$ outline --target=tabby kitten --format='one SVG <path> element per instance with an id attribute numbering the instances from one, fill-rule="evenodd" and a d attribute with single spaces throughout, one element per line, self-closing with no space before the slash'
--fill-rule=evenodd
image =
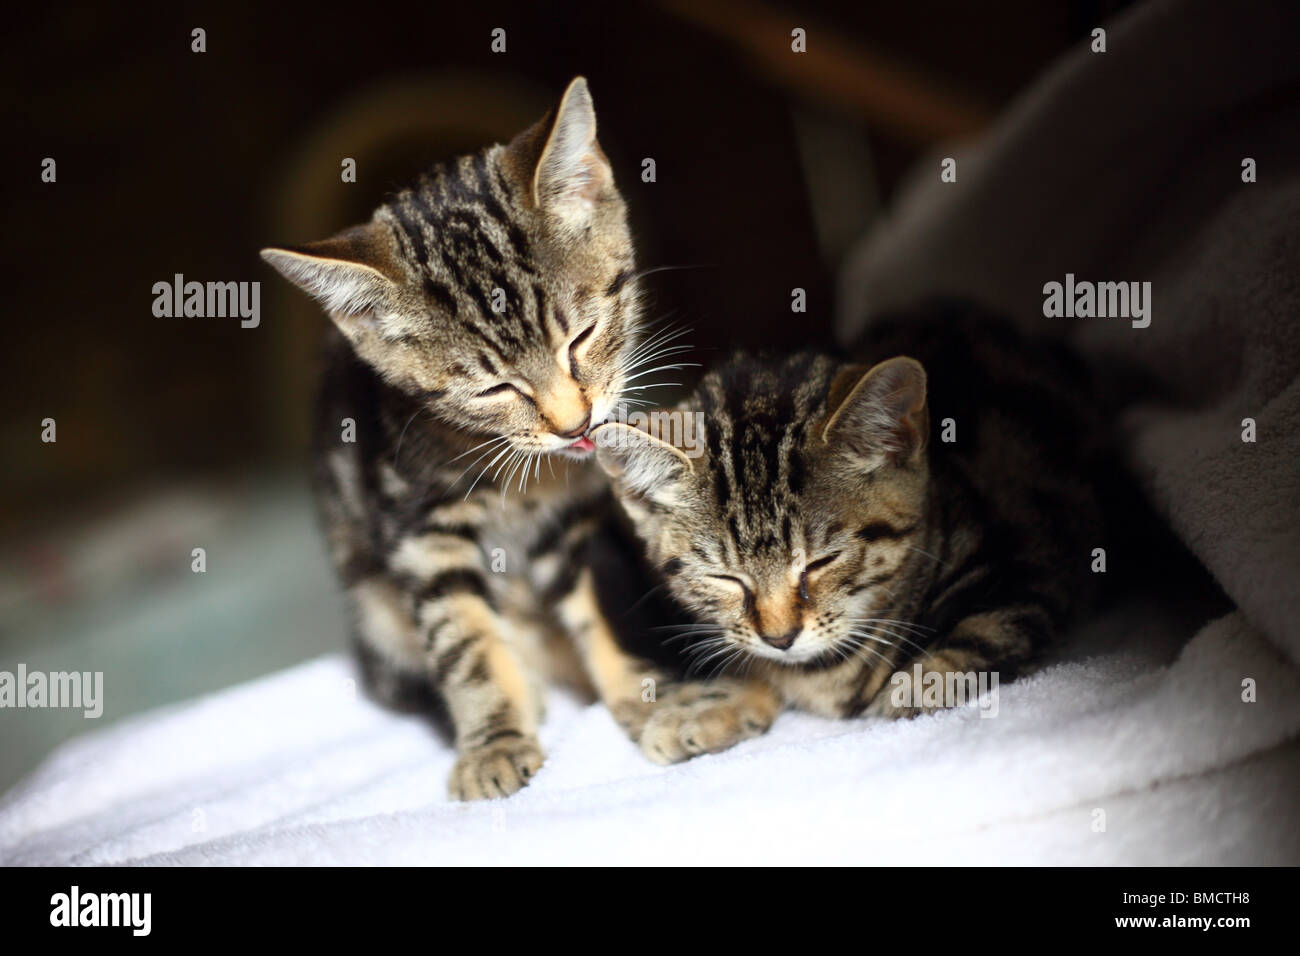
<path id="1" fill-rule="evenodd" d="M 1103 544 L 1098 499 L 1100 433 L 1083 372 L 1070 356 L 968 306 L 947 304 L 876 324 L 850 364 L 810 352 L 776 360 L 737 356 L 707 375 L 679 409 L 704 413 L 705 452 L 693 458 L 666 439 L 613 422 L 596 429 L 597 454 L 654 567 L 690 622 L 680 628 L 702 660 L 739 664 L 752 691 L 742 709 L 736 699 L 717 702 L 711 721 L 694 727 L 696 749 L 721 749 L 766 728 L 779 706 L 790 705 L 833 717 L 912 715 L 930 707 L 920 699 L 893 694 L 892 674 L 996 672 L 1005 680 L 1028 668 L 1089 592 L 1091 549 Z"/>
<path id="2" fill-rule="evenodd" d="M 506 796 L 522 787 L 544 761 L 537 737 L 545 678 L 564 675 L 564 657 L 577 657 L 593 687 L 631 735 L 648 746 L 659 735 L 642 688 L 661 673 L 620 650 L 596 603 L 584 547 L 609 502 L 606 479 L 590 462 L 589 428 L 609 416 L 636 370 L 658 350 L 654 339 L 638 344 L 637 279 L 624 205 L 596 136 L 595 112 L 585 79 L 576 78 L 555 112 L 511 141 L 433 168 L 376 210 L 370 222 L 306 246 L 266 249 L 262 256 L 283 275 L 319 299 L 334 322 L 315 433 L 316 485 L 331 552 L 350 599 L 363 669 L 372 690 L 395 704 L 409 701 L 411 689 L 435 690 L 453 724 L 459 757 L 449 783 L 454 798 Z M 355 441 L 343 439 L 348 420 L 355 424 Z M 671 696 L 658 721 L 671 720 Z"/>

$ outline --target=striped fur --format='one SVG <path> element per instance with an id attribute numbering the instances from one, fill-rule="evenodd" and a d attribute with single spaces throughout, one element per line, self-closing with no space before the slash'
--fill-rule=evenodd
<path id="1" fill-rule="evenodd" d="M 262 255 L 288 278 L 319 298 L 334 322 L 315 430 L 316 483 L 330 550 L 350 599 L 362 665 L 371 689 L 395 704 L 441 702 L 451 720 L 460 756 L 449 785 L 453 796 L 466 799 L 507 795 L 525 784 L 544 759 L 536 735 L 548 676 L 587 680 L 637 738 L 649 721 L 642 682 L 662 676 L 650 664 L 620 652 L 595 600 L 585 549 L 610 503 L 605 479 L 589 461 L 588 430 L 608 416 L 649 351 L 638 347 L 638 284 L 624 206 L 595 135 L 595 113 L 584 80 L 573 81 L 557 111 L 510 142 L 434 167 L 378 209 L 369 223 L 308 246 L 267 249 Z M 355 442 L 343 438 L 348 421 L 355 424 Z M 576 659 L 583 672 L 575 677 L 566 665 Z"/>
<path id="2" fill-rule="evenodd" d="M 708 374 L 681 409 L 704 412 L 707 454 L 690 461 L 660 442 L 599 440 L 599 456 L 655 570 L 688 619 L 680 628 L 700 664 L 735 670 L 775 690 L 784 703 L 834 717 L 912 714 L 921 708 L 893 700 L 890 676 L 920 663 L 925 674 L 995 671 L 1006 680 L 1032 666 L 1040 651 L 1088 597 L 1091 548 L 1104 546 L 1097 494 L 1101 453 L 1097 415 L 1082 371 L 1068 355 L 968 306 L 952 303 L 876 323 L 850 362 L 811 352 L 787 357 L 736 356 Z M 955 419 L 956 442 L 942 441 L 943 419 Z M 652 473 L 656 481 L 638 484 L 635 476 Z"/>

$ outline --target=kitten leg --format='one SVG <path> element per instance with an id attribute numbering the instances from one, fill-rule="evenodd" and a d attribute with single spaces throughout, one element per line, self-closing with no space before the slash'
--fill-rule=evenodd
<path id="1" fill-rule="evenodd" d="M 552 609 L 563 631 L 570 637 L 583 671 L 596 694 L 628 736 L 637 741 L 651 713 L 650 704 L 673 679 L 659 667 L 623 650 L 606 618 L 598 600 L 589 554 L 591 536 L 608 514 L 609 500 L 601 498 L 576 504 L 555 524 L 555 531 L 545 535 L 528 553 L 542 605 Z"/>
<path id="2" fill-rule="evenodd" d="M 555 610 L 562 626 L 572 639 L 583 667 L 597 695 L 610 711 L 617 722 L 634 741 L 639 740 L 641 732 L 651 715 L 655 698 L 673 682 L 671 676 L 651 663 L 628 653 L 621 647 L 600 606 L 590 568 L 584 567 L 569 581 L 567 591 L 555 597 Z"/>
<path id="3" fill-rule="evenodd" d="M 459 756 L 448 783 L 452 798 L 466 800 L 508 796 L 523 787 L 541 766 L 544 758 L 537 736 L 543 694 L 535 673 L 527 667 L 511 637 L 510 622 L 498 609 L 477 546 L 462 539 L 459 546 L 435 533 L 405 542 L 394 559 L 409 575 L 416 563 L 430 564 L 415 590 L 415 618 L 428 671 L 452 718 Z"/>
<path id="4" fill-rule="evenodd" d="M 536 733 L 541 710 L 541 691 L 504 635 L 507 625 L 484 596 L 473 590 L 422 599 L 419 612 L 432 674 L 451 713 L 459 756 L 448 785 L 454 799 L 466 800 L 508 796 L 523 787 L 541 766 L 544 758 Z M 435 579 L 429 588 L 438 589 L 448 586 Z"/>
<path id="5" fill-rule="evenodd" d="M 911 659 L 895 673 L 906 675 L 907 681 L 887 680 L 866 703 L 865 713 L 876 716 L 904 718 L 969 703 L 976 699 L 974 692 L 983 676 L 985 688 L 993 686 L 991 674 L 997 673 L 999 684 L 1023 672 L 1034 654 L 1043 644 L 1050 630 L 1047 612 L 1036 606 L 1019 606 L 973 614 L 961 619 L 946 637 L 939 641 L 926 656 Z M 915 680 L 919 665 L 921 682 Z M 962 689 L 954 696 L 948 689 Z M 927 693 L 927 682 L 934 688 Z"/>
<path id="6" fill-rule="evenodd" d="M 728 679 L 677 682 L 652 665 L 623 651 L 597 602 L 591 571 L 584 567 L 574 580 L 572 589 L 557 604 L 558 615 L 573 638 L 596 691 L 622 728 L 650 759 L 663 764 L 678 762 L 699 754 L 718 752 L 768 730 L 782 706 L 775 690 L 759 682 Z"/>
<path id="7" fill-rule="evenodd" d="M 660 763 L 675 763 L 700 753 L 720 751 L 768 729 L 782 706 L 776 691 L 759 683 L 734 680 L 680 682 L 659 667 L 624 650 L 604 614 L 597 596 L 594 576 L 589 561 L 588 539 L 604 513 L 596 506 L 571 512 L 561 534 L 547 539 L 545 547 L 537 547 L 530 552 L 544 604 L 554 607 L 562 627 L 571 637 L 590 682 L 619 725 L 650 759 Z"/>

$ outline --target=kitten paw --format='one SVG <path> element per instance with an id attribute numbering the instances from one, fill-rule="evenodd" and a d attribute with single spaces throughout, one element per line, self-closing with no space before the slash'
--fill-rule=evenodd
<path id="1" fill-rule="evenodd" d="M 919 706 L 903 706 L 894 704 L 886 697 L 876 697 L 861 714 L 868 717 L 879 717 L 889 719 L 908 720 L 925 714 L 934 712 L 936 708 L 927 708 Z"/>
<path id="2" fill-rule="evenodd" d="M 465 801 L 507 797 L 523 788 L 542 765 L 544 756 L 537 739 L 531 736 L 500 741 L 462 752 L 450 775 L 448 787 L 451 799 Z"/>
<path id="3" fill-rule="evenodd" d="M 677 763 L 703 753 L 716 753 L 768 730 L 780 709 L 778 697 L 771 689 L 761 685 L 729 680 L 684 683 L 673 688 L 651 706 L 653 711 L 641 732 L 639 741 L 643 754 L 659 764 Z"/>

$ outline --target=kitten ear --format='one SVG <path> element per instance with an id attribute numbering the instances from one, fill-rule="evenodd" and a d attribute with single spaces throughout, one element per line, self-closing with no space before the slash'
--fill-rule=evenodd
<path id="1" fill-rule="evenodd" d="M 290 281 L 318 299 L 345 332 L 352 322 L 373 322 L 375 312 L 393 304 L 401 277 L 395 241 L 389 228 L 378 222 L 349 228 L 329 239 L 291 247 L 272 247 L 261 250 L 261 257 Z"/>
<path id="2" fill-rule="evenodd" d="M 895 464 L 910 464 L 925 448 L 928 438 L 928 412 L 926 406 L 927 377 L 922 365 L 912 357 L 900 356 L 883 361 L 862 374 L 861 366 L 851 367 L 837 377 L 831 389 L 829 405 L 834 408 L 822 432 L 823 441 L 836 443 L 870 471 L 887 462 Z M 845 396 L 835 404 L 840 395 Z"/>
<path id="3" fill-rule="evenodd" d="M 620 422 L 613 422 L 599 426 L 590 433 L 596 446 L 597 461 L 614 482 L 620 493 L 667 503 L 675 499 L 693 472 L 691 460 L 682 450 L 639 429 Z"/>
<path id="4" fill-rule="evenodd" d="M 533 197 L 539 208 L 555 217 L 569 228 L 580 228 L 589 219 L 596 200 L 612 181 L 612 170 L 596 139 L 596 119 L 594 106 L 585 77 L 575 77 L 565 92 L 534 170 L 532 179 Z"/>

